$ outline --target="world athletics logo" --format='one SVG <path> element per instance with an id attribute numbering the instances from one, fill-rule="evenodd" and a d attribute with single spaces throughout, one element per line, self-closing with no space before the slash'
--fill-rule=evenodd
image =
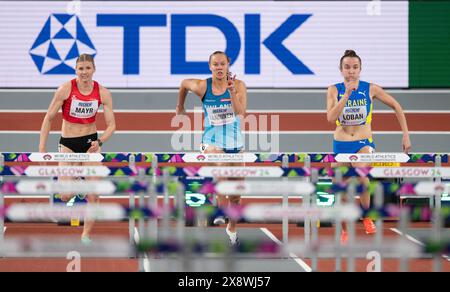
<path id="1" fill-rule="evenodd" d="M 89 54 L 95 56 L 97 52 L 95 47 L 89 37 L 78 16 L 74 14 L 51 14 L 45 24 L 31 48 L 29 53 L 37 68 L 42 75 L 71 75 L 75 74 L 75 62 L 79 55 L 84 54 Z"/>

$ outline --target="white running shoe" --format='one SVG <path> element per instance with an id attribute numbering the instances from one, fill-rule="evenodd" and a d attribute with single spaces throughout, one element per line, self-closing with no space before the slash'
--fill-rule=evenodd
<path id="1" fill-rule="evenodd" d="M 237 234 L 237 232 L 230 232 L 227 227 L 226 229 L 226 233 L 228 234 L 230 241 L 230 243 L 232 246 L 239 245 L 239 240 Z"/>
<path id="2" fill-rule="evenodd" d="M 223 216 L 219 216 L 215 218 L 213 222 L 215 224 L 213 225 L 218 225 L 225 224 L 226 222 L 225 217 Z"/>

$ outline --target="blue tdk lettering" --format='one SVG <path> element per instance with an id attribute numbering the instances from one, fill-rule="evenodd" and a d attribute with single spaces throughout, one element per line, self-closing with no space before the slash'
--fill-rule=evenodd
<path id="1" fill-rule="evenodd" d="M 311 14 L 293 14 L 265 39 L 261 43 L 260 34 L 261 19 L 259 14 L 244 14 L 245 34 L 244 70 L 245 74 L 260 74 L 261 59 L 260 52 L 262 43 L 290 72 L 297 75 L 304 74 L 314 74 L 308 67 L 287 48 L 283 45 L 283 41 L 287 38 L 309 18 Z M 239 32 L 233 23 L 221 16 L 210 14 L 172 14 L 171 19 L 171 74 L 210 74 L 208 61 L 200 62 L 186 60 L 186 31 L 188 27 L 213 27 L 218 29 L 224 36 L 226 40 L 226 47 L 225 52 L 231 59 L 233 63 L 239 55 L 241 44 Z M 97 26 L 123 27 L 124 34 L 123 57 L 124 61 L 123 70 L 123 75 L 139 74 L 139 27 L 158 26 L 167 26 L 167 15 L 159 14 L 144 15 L 126 14 L 98 14 L 97 19 Z"/>

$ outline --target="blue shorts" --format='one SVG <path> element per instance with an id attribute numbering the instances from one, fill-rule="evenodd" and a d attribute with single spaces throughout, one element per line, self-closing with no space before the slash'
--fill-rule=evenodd
<path id="1" fill-rule="evenodd" d="M 363 139 L 365 140 L 351 141 L 339 141 L 333 140 L 333 151 L 335 154 L 344 153 L 358 153 L 360 149 L 364 147 L 369 146 L 375 149 L 375 144 L 373 143 L 373 139 Z"/>

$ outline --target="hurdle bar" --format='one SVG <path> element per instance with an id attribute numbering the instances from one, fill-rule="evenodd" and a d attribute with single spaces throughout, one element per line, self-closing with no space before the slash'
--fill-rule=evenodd
<path id="1" fill-rule="evenodd" d="M 289 163 L 304 163 L 306 159 L 313 163 L 352 162 L 380 162 L 403 163 L 437 163 L 438 158 L 440 163 L 449 163 L 448 153 L 394 153 L 352 154 L 351 155 L 341 154 L 336 154 L 328 152 L 322 153 L 295 152 L 277 153 L 261 153 L 247 152 L 235 154 L 230 154 L 212 153 L 206 154 L 198 152 L 169 152 L 165 153 L 151 152 L 140 153 L 134 152 L 127 153 L 123 152 L 87 153 L 49 153 L 27 152 L 4 152 L 0 154 L 0 162 L 3 155 L 4 162 L 122 162 L 129 163 L 132 161 L 137 163 L 142 162 L 152 163 L 156 158 L 158 163 L 190 163 L 243 162 L 282 162 L 283 157 L 287 157 Z M 225 161 L 219 158 L 221 157 L 229 161 Z M 74 160 L 78 158 L 81 160 Z"/>
<path id="2" fill-rule="evenodd" d="M 116 181 L 102 180 L 66 181 L 47 179 L 35 179 L 25 180 L 21 177 L 17 177 L 5 176 L 0 189 L 5 194 L 33 194 L 38 195 L 45 194 L 49 191 L 56 193 L 61 192 L 75 192 L 85 194 L 100 192 L 106 194 L 110 194 L 117 190 L 121 192 L 129 192 L 148 191 L 148 187 L 145 183 L 141 183 L 134 178 L 131 179 L 135 181 L 122 180 Z M 262 195 L 267 195 L 278 193 L 282 190 L 285 194 L 292 195 L 298 194 L 302 195 L 306 190 L 320 192 L 345 192 L 351 183 L 337 183 L 326 185 L 297 181 L 285 181 L 282 184 L 276 177 L 275 180 L 257 181 L 252 180 L 235 183 L 228 182 L 222 185 L 227 187 L 224 189 L 217 189 L 216 182 L 210 180 L 205 178 L 198 191 L 206 195 L 211 193 L 222 192 L 228 194 L 233 194 L 240 193 L 245 196 L 252 193 L 258 193 Z M 450 192 L 450 184 L 424 181 L 413 183 L 379 182 L 371 181 L 367 187 L 356 182 L 355 185 L 357 194 L 366 191 L 374 195 L 376 184 L 382 184 L 386 195 L 392 194 L 397 195 L 431 196 L 436 190 L 440 190 L 444 193 Z M 167 189 L 173 196 L 177 181 L 166 172 L 166 177 L 156 177 L 152 178 L 154 184 L 159 193 L 163 193 L 163 188 L 166 183 Z"/>
<path id="3" fill-rule="evenodd" d="M 247 167 L 231 166 L 227 167 L 207 166 L 177 167 L 168 167 L 170 175 L 178 176 L 227 177 L 311 177 L 313 169 L 317 169 L 318 175 L 325 178 L 335 176 L 337 168 L 341 171 L 343 176 L 348 177 L 356 176 L 374 178 L 433 178 L 438 179 L 450 177 L 450 167 L 389 167 L 385 168 L 373 167 L 348 168 L 344 167 L 332 168 L 287 167 L 290 161 L 284 160 L 282 166 L 263 166 Z M 157 161 L 153 160 L 152 167 L 134 167 L 82 166 L 78 167 L 74 166 L 5 166 L 0 168 L 0 176 L 26 176 L 51 177 L 66 176 L 87 177 L 91 176 L 104 177 L 112 177 L 135 176 L 141 171 L 148 176 L 161 176 L 166 167 L 161 168 L 157 167 Z"/>

